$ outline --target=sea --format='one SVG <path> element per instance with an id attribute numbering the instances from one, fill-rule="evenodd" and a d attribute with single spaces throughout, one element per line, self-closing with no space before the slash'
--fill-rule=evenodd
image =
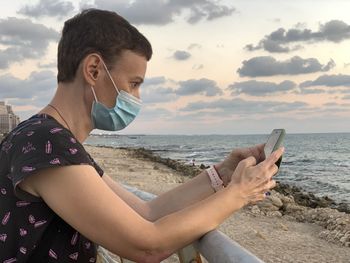
<path id="1" fill-rule="evenodd" d="M 281 182 L 300 187 L 305 191 L 314 193 L 317 196 L 327 196 L 338 202 L 342 202 L 350 204 L 350 133 L 322 133 L 318 134 L 286 134 L 284 141 L 285 151 L 280 169 L 276 179 Z M 97 146 L 143 148 L 151 150 L 156 154 L 162 157 L 177 160 L 188 164 L 194 158 L 196 166 L 202 164 L 207 165 L 214 164 L 221 161 L 235 148 L 247 147 L 266 142 L 268 134 L 263 135 L 92 135 L 87 139 L 86 144 Z"/>

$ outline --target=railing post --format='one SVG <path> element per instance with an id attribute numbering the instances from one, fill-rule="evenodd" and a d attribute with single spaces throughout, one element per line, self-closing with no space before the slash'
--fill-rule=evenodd
<path id="1" fill-rule="evenodd" d="M 192 244 L 191 244 L 180 250 L 179 250 L 177 254 L 178 254 L 179 262 L 182 263 L 202 263 L 202 259 L 200 254 L 199 253 L 194 247 Z"/>

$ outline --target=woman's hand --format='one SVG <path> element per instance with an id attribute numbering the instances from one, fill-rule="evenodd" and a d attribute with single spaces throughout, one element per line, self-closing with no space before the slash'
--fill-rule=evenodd
<path id="1" fill-rule="evenodd" d="M 231 177 L 237 166 L 240 161 L 249 157 L 254 157 L 257 163 L 259 163 L 265 159 L 264 150 L 264 148 L 265 144 L 260 144 L 255 146 L 246 148 L 241 148 L 233 150 L 229 155 L 224 161 L 220 163 L 215 165 L 215 166 L 223 181 L 225 186 L 227 186 L 231 180 Z"/>
<path id="2" fill-rule="evenodd" d="M 251 156 L 239 162 L 232 176 L 230 184 L 229 183 L 228 188 L 234 188 L 234 191 L 237 191 L 240 198 L 244 199 L 244 204 L 253 203 L 265 199 L 265 193 L 275 186 L 276 182 L 271 178 L 278 172 L 278 168 L 275 163 L 282 155 L 284 151 L 283 146 L 270 155 L 267 159 L 257 164 L 255 157 Z"/>

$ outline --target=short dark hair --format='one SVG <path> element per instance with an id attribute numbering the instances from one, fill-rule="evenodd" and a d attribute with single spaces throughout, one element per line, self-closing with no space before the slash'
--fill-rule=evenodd
<path id="1" fill-rule="evenodd" d="M 130 50 L 143 56 L 150 61 L 152 54 L 152 47 L 148 40 L 133 26 L 126 20 L 115 12 L 105 10 L 91 9 L 86 9 L 80 13 L 65 22 L 62 32 L 62 35 L 58 45 L 57 64 L 58 69 L 57 82 L 69 82 L 73 81 L 80 63 L 87 55 L 95 52 L 100 54 L 107 65 L 111 65 L 123 50 Z"/>

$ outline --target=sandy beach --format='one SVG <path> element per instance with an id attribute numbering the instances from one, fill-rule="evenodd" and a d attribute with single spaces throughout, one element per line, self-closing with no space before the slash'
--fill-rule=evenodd
<path id="1" fill-rule="evenodd" d="M 328 208 L 319 208 L 315 209 L 300 206 L 294 203 L 292 196 L 285 196 L 274 191 L 270 199 L 254 206 L 247 207 L 235 213 L 218 228 L 231 238 L 266 262 L 299 262 L 350 263 L 350 215 Z M 116 181 L 129 185 L 154 194 L 159 194 L 177 186 L 191 179 L 189 175 L 184 177 L 183 172 L 174 170 L 166 165 L 143 157 L 137 154 L 133 150 L 86 146 L 88 151 L 104 170 L 108 174 Z M 179 262 L 173 256 L 164 262 Z"/>

